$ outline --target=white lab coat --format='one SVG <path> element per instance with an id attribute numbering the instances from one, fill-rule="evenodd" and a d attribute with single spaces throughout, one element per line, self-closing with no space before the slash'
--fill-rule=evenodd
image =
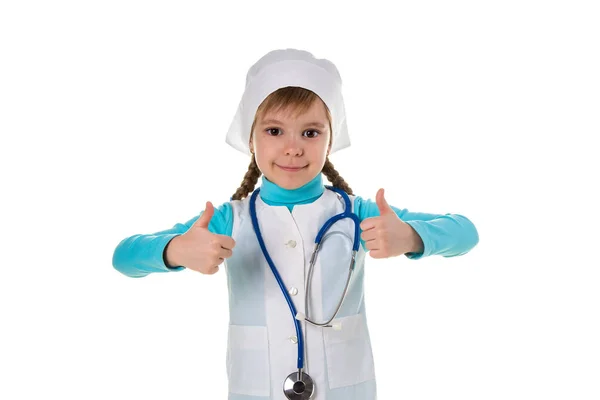
<path id="1" fill-rule="evenodd" d="M 290 373 L 297 372 L 297 339 L 291 312 L 276 280 L 258 244 L 250 217 L 250 195 L 242 201 L 231 201 L 234 217 L 232 236 L 237 242 L 233 254 L 225 263 L 229 292 L 230 323 L 228 332 L 227 371 L 229 382 L 229 400 L 285 400 L 282 383 Z M 302 321 L 302 329 L 305 336 L 305 370 L 316 384 L 313 400 L 376 400 L 376 390 L 373 355 L 366 319 L 363 286 L 365 252 L 361 246 L 345 300 L 335 320 L 342 323 L 341 330 L 317 327 Z M 323 195 L 313 203 L 294 206 L 291 213 L 286 206 L 270 206 L 257 197 L 256 202 L 256 213 L 265 245 L 298 311 L 305 313 L 305 290 L 310 258 L 318 231 L 328 218 L 344 211 L 344 200 L 336 193 L 325 188 Z M 310 292 L 309 317 L 319 322 L 330 319 L 342 295 L 347 276 L 352 246 L 350 239 L 335 233 L 324 241 L 314 268 Z M 343 231 L 353 239 L 354 226 L 350 218 L 335 223 L 328 232 Z M 354 205 L 354 196 L 349 197 Z"/>

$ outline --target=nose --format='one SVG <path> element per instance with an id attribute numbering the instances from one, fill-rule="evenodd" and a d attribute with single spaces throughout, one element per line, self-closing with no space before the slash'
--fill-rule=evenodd
<path id="1" fill-rule="evenodd" d="M 288 147 L 287 149 L 286 147 L 285 155 L 292 156 L 301 156 L 302 154 L 302 149 L 301 149 L 298 147 Z"/>
<path id="2" fill-rule="evenodd" d="M 300 142 L 301 141 L 296 138 L 288 138 L 285 144 L 285 146 L 284 151 L 286 156 L 299 156 L 303 154 L 303 150 Z"/>

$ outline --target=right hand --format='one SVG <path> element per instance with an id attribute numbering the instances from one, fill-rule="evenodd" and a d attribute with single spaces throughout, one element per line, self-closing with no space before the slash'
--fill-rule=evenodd
<path id="1" fill-rule="evenodd" d="M 219 266 L 225 259 L 232 256 L 232 250 L 235 245 L 234 239 L 226 235 L 214 234 L 208 230 L 209 223 L 214 213 L 214 208 L 211 202 L 207 202 L 205 211 L 194 223 L 187 232 L 174 238 L 167 249 L 167 257 L 177 261 L 172 264 L 180 265 L 198 272 L 211 275 L 219 271 Z"/>

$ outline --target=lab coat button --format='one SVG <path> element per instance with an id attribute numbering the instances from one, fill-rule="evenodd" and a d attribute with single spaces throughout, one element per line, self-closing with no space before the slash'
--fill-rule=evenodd
<path id="1" fill-rule="evenodd" d="M 295 287 L 291 287 L 289 291 L 289 293 L 293 296 L 297 295 L 298 291 L 299 290 Z"/>
<path id="2" fill-rule="evenodd" d="M 290 341 L 295 344 L 296 344 L 298 340 L 296 336 L 292 336 L 288 338 L 290 339 Z"/>
<path id="3" fill-rule="evenodd" d="M 296 246 L 296 242 L 294 240 L 290 240 L 285 244 L 292 248 L 295 248 Z"/>

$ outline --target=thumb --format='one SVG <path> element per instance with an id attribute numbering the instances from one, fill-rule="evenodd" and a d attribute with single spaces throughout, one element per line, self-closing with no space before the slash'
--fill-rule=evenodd
<path id="1" fill-rule="evenodd" d="M 214 208 L 211 202 L 207 201 L 205 210 L 198 220 L 195 222 L 194 226 L 205 228 L 208 228 L 209 223 L 214 213 Z"/>
<path id="2" fill-rule="evenodd" d="M 391 207 L 387 202 L 384 197 L 384 189 L 382 188 L 380 189 L 379 189 L 376 195 L 376 203 L 380 212 L 380 215 L 384 215 L 392 213 L 394 213 L 393 209 Z"/>

